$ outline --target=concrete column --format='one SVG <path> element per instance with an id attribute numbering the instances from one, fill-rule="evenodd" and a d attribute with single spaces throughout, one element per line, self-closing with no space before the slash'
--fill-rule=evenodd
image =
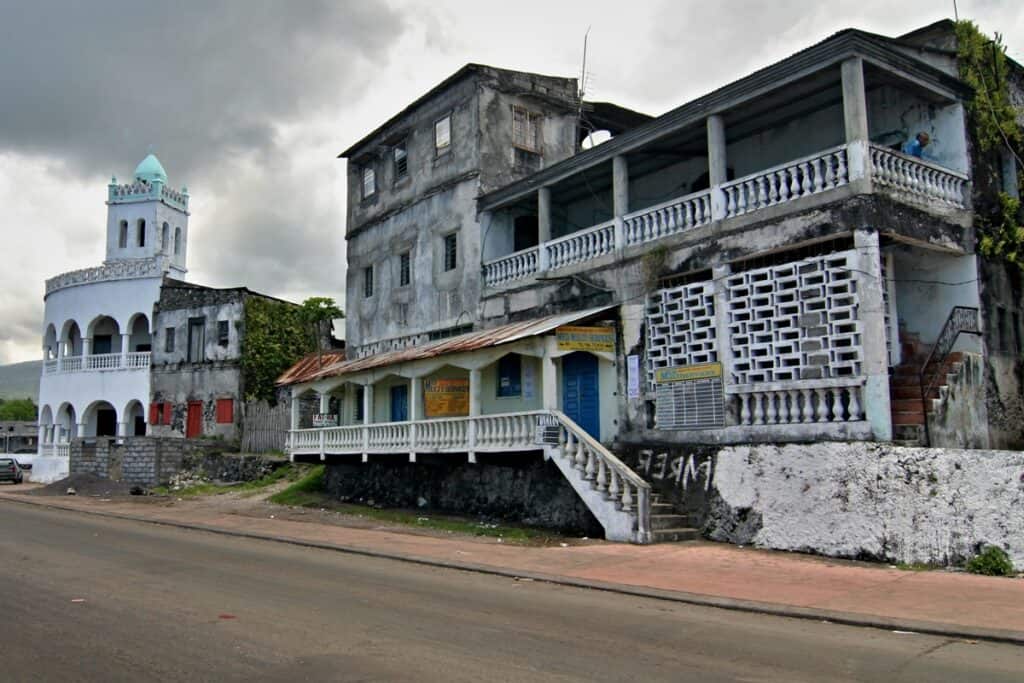
<path id="1" fill-rule="evenodd" d="M 130 334 L 121 334 L 121 359 L 120 366 L 126 368 L 128 365 L 127 357 L 130 350 Z"/>
<path id="2" fill-rule="evenodd" d="M 37 453 L 42 454 L 42 448 L 46 441 L 46 436 L 49 426 L 41 424 L 38 426 L 38 430 Z"/>
<path id="3" fill-rule="evenodd" d="M 551 240 L 551 197 L 550 188 L 544 187 L 540 187 L 537 195 L 538 203 L 538 240 L 541 244 L 547 241 Z"/>
<path id="4" fill-rule="evenodd" d="M 364 424 L 371 424 L 373 421 L 373 409 L 374 387 L 371 383 L 364 386 L 363 401 Z"/>
<path id="5" fill-rule="evenodd" d="M 629 213 L 629 184 L 628 161 L 624 155 L 613 156 L 613 202 L 614 224 L 614 242 L 616 251 L 620 252 L 626 247 L 626 242 L 624 216 Z"/>
<path id="6" fill-rule="evenodd" d="M 859 308 L 862 331 L 861 340 L 863 352 L 862 372 L 865 378 L 863 404 L 866 417 L 871 426 L 873 438 L 879 441 L 891 441 L 892 429 L 883 291 L 885 284 L 882 278 L 878 231 L 858 229 L 854 233 L 854 245 L 856 252 L 856 273 L 860 302 Z"/>
<path id="7" fill-rule="evenodd" d="M 725 193 L 718 187 L 727 182 L 727 152 L 724 121 L 721 115 L 716 114 L 708 117 L 706 124 L 707 135 L 709 185 L 711 189 L 711 198 L 712 218 L 717 220 L 725 217 L 726 209 Z"/>
<path id="8" fill-rule="evenodd" d="M 422 377 L 413 377 L 410 381 L 409 414 L 412 421 L 423 420 L 423 414 L 422 391 L 423 381 Z"/>
<path id="9" fill-rule="evenodd" d="M 77 423 L 76 436 L 80 438 L 85 436 L 86 427 L 86 423 Z"/>
<path id="10" fill-rule="evenodd" d="M 731 373 L 733 365 L 733 356 L 729 333 L 728 312 L 728 296 L 726 279 L 731 273 L 731 268 L 729 264 L 713 266 L 712 271 L 714 293 L 715 319 L 716 349 L 719 361 L 722 365 L 724 385 L 729 385 L 733 383 Z"/>
<path id="11" fill-rule="evenodd" d="M 545 410 L 555 410 L 559 409 L 557 397 L 557 368 L 555 359 L 551 354 L 556 341 L 552 338 L 548 338 L 544 340 L 546 345 L 544 355 L 541 359 L 541 378 L 542 408 Z"/>
<path id="12" fill-rule="evenodd" d="M 117 423 L 117 435 L 119 438 L 123 438 L 127 436 L 128 422 L 122 421 Z"/>
<path id="13" fill-rule="evenodd" d="M 86 356 L 91 355 L 92 347 L 92 338 L 82 338 L 82 357 Z"/>
<path id="14" fill-rule="evenodd" d="M 327 390 L 323 392 L 318 392 L 319 396 L 319 410 L 321 414 L 325 414 L 330 412 L 330 407 L 329 403 L 330 399 L 330 394 Z"/>
<path id="15" fill-rule="evenodd" d="M 293 393 L 290 400 L 290 429 L 295 430 L 299 428 L 300 414 L 300 405 L 299 398 Z"/>
<path id="16" fill-rule="evenodd" d="M 480 369 L 474 369 L 469 371 L 469 416 L 478 416 L 481 414 L 482 374 Z"/>
<path id="17" fill-rule="evenodd" d="M 845 137 L 848 147 L 848 171 L 850 181 L 858 180 L 867 176 L 868 144 L 868 123 L 863 68 L 863 63 L 860 57 L 853 57 L 844 61 L 841 66 Z"/>

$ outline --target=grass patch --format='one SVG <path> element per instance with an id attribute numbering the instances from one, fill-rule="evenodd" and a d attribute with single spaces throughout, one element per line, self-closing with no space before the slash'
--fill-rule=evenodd
<path id="1" fill-rule="evenodd" d="M 303 470 L 293 464 L 289 463 L 278 468 L 260 479 L 227 485 L 208 482 L 200 483 L 176 490 L 167 486 L 153 487 L 152 492 L 157 495 L 171 495 L 183 498 L 222 494 L 230 492 L 237 492 L 256 493 L 263 489 L 282 481 L 293 480 L 299 477 Z"/>
<path id="2" fill-rule="evenodd" d="M 269 501 L 276 504 L 296 506 L 311 506 L 320 502 L 324 498 L 325 484 L 325 468 L 322 464 L 312 468 L 305 476 L 286 488 L 270 497 Z"/>
<path id="3" fill-rule="evenodd" d="M 932 571 L 942 568 L 940 566 L 919 562 L 915 562 L 907 563 L 901 562 L 895 565 L 897 569 L 905 571 L 917 572 Z"/>

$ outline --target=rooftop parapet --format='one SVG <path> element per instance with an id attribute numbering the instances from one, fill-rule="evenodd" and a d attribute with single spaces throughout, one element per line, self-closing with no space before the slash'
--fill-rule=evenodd
<path id="1" fill-rule="evenodd" d="M 158 180 L 151 182 L 136 179 L 133 183 L 119 184 L 115 176 L 108 186 L 108 203 L 125 203 L 142 201 L 159 200 L 171 207 L 187 213 L 189 197 L 187 188 L 183 188 L 180 192 L 170 188 Z"/>
<path id="2" fill-rule="evenodd" d="M 171 260 L 165 257 L 156 257 L 152 258 L 112 261 L 99 266 L 66 272 L 45 281 L 45 292 L 46 296 L 58 290 L 73 286 L 108 281 L 160 277 L 170 268 Z"/>

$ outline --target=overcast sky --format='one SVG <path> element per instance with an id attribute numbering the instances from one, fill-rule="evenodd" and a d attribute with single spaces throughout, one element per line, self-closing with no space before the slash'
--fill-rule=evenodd
<path id="1" fill-rule="evenodd" d="M 188 186 L 191 196 L 189 280 L 213 286 L 242 286 L 297 301 L 316 294 L 344 300 L 344 163 L 337 154 L 468 61 L 568 77 L 579 75 L 584 33 L 590 25 L 587 96 L 657 115 L 849 26 L 894 36 L 953 14 L 953 0 L 867 0 L 839 3 L 781 0 L 754 2 L 669 0 L 665 2 L 535 1 L 380 2 L 332 0 L 127 2 L 0 0 L 0 364 L 40 358 L 44 279 L 62 272 L 100 264 L 104 256 L 106 186 L 112 174 L 126 180 L 151 147 L 162 161 L 172 187 Z M 1014 0 L 958 0 L 960 16 L 973 19 L 987 32 L 1001 31 L 1014 59 L 1024 62 L 1024 3 Z"/>

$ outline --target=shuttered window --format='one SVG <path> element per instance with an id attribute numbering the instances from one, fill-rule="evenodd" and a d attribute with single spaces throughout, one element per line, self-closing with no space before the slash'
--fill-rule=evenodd
<path id="1" fill-rule="evenodd" d="M 217 399 L 216 406 L 216 420 L 218 424 L 228 424 L 233 423 L 233 399 L 229 398 L 224 399 Z"/>

